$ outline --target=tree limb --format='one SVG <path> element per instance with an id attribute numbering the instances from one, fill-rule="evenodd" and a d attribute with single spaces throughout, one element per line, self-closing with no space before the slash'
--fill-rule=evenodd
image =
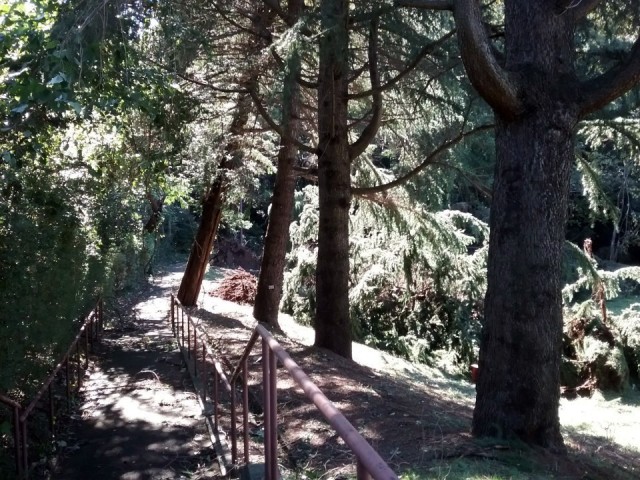
<path id="1" fill-rule="evenodd" d="M 474 134 L 494 128 L 493 124 L 481 126 L 465 132 L 460 132 L 456 137 L 441 144 L 427 156 L 423 162 L 404 175 L 388 183 L 371 187 L 353 187 L 351 192 L 355 195 L 360 195 L 380 193 L 401 185 L 421 172 L 428 166 L 434 163 L 440 154 L 447 150 L 458 143 L 465 138 Z"/>
<path id="2" fill-rule="evenodd" d="M 303 151 L 314 154 L 317 154 L 317 149 L 309 146 L 288 135 L 276 121 L 271 117 L 262 103 L 257 93 L 252 88 L 248 92 L 252 99 L 260 115 L 269 126 L 282 138 L 293 143 L 297 148 Z"/>
<path id="3" fill-rule="evenodd" d="M 298 74 L 296 78 L 297 83 L 306 88 L 313 89 L 318 89 L 318 82 L 313 82 L 306 80 L 302 77 L 302 74 Z M 281 67 L 285 67 L 285 62 L 283 58 L 274 50 L 276 49 L 270 49 L 270 52 L 276 61 Z"/>
<path id="4" fill-rule="evenodd" d="M 372 117 L 369 123 L 364 129 L 355 143 L 349 146 L 349 157 L 351 161 L 362 154 L 373 139 L 379 128 L 382 116 L 382 94 L 379 88 L 380 84 L 380 80 L 378 68 L 378 52 L 377 47 L 379 18 L 372 19 L 369 37 L 368 54 L 370 81 L 372 88 Z"/>
<path id="5" fill-rule="evenodd" d="M 567 12 L 577 21 L 583 18 L 600 4 L 602 0 L 556 0 L 556 9 L 559 15 L 561 15 Z"/>
<path id="6" fill-rule="evenodd" d="M 424 57 L 434 49 L 442 44 L 457 32 L 453 30 L 438 40 L 423 47 L 416 57 L 400 72 L 386 83 L 378 87 L 377 91 L 380 92 L 388 90 L 397 84 L 397 83 L 414 69 Z M 373 95 L 377 90 L 372 89 L 362 92 L 351 94 L 347 97 L 350 99 L 358 99 Z"/>
<path id="7" fill-rule="evenodd" d="M 277 0 L 263 0 L 263 2 L 266 6 L 270 8 L 284 21 L 287 26 L 292 27 L 295 23 L 295 18 L 294 18 L 280 6 L 280 2 Z"/>
<path id="8" fill-rule="evenodd" d="M 492 51 L 491 44 L 481 18 L 481 12 L 478 0 L 456 0 L 454 11 L 462 60 L 471 83 L 490 106 L 498 113 L 507 118 L 511 118 L 522 112 L 524 108 L 519 96 L 519 85 L 515 78 L 507 71 L 501 67 Z"/>
<path id="9" fill-rule="evenodd" d="M 640 83 L 640 35 L 636 40 L 628 56 L 624 61 L 613 67 L 610 70 L 599 76 L 583 83 L 581 91 L 580 114 L 583 116 L 602 108 Z"/>
<path id="10" fill-rule="evenodd" d="M 454 0 L 396 0 L 394 3 L 396 6 L 405 7 L 425 9 L 436 10 L 447 10 L 452 11 L 454 8 Z"/>

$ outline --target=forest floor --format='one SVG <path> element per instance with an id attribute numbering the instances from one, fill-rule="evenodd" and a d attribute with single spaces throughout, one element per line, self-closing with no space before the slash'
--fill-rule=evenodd
<path id="1" fill-rule="evenodd" d="M 354 344 L 354 362 L 312 347 L 313 331 L 294 322 L 292 318 L 283 314 L 279 319 L 284 333 L 275 336 L 285 349 L 397 473 L 408 479 L 640 479 L 640 393 L 633 391 L 613 397 L 598 395 L 591 399 L 563 400 L 560 413 L 569 454 L 558 455 L 512 443 L 474 440 L 469 434 L 475 391 L 469 380 L 438 368 L 414 364 L 360 344 Z M 177 352 L 164 326 L 160 327 L 158 316 L 167 322 L 168 292 L 179 284 L 184 265 L 174 265 L 152 281 L 130 319 L 109 337 L 106 347 L 109 356 L 96 367 L 103 384 L 92 384 L 101 392 L 109 392 L 110 401 L 86 392 L 80 425 L 76 426 L 68 443 L 79 445 L 65 462 L 60 479 L 91 478 L 153 479 L 170 478 L 215 478 L 215 467 L 206 468 L 211 454 L 203 443 L 203 422 L 190 390 L 185 386 L 185 369 L 177 367 Z M 336 479 L 354 476 L 353 455 L 282 369 L 278 369 L 278 410 L 281 474 L 290 479 Z M 255 325 L 249 306 L 228 302 L 212 295 L 227 271 L 213 268 L 206 278 L 198 307 L 193 313 L 208 334 L 210 344 L 235 365 Z M 79 464 L 99 466 L 108 453 L 133 455 L 128 468 L 111 471 L 111 476 L 82 475 Z M 156 475 L 141 450 L 122 448 L 126 435 L 134 446 L 136 428 L 144 431 L 138 449 L 156 445 L 167 449 L 156 457 L 164 470 Z M 251 425 L 252 461 L 260 461 L 261 422 L 260 407 L 254 405 Z M 259 400 L 260 351 L 256 347 L 250 359 L 250 383 L 253 397 Z M 130 367 L 112 365 L 114 352 L 128 348 L 141 358 Z M 101 431 L 105 442 L 120 442 L 120 452 L 100 443 L 97 422 L 114 423 Z M 137 409 L 142 417 L 108 420 L 111 413 L 121 416 Z M 154 429 L 161 431 L 159 440 L 148 441 Z M 117 427 L 127 428 L 124 432 L 109 431 Z M 131 461 L 141 462 L 137 468 L 131 467 Z M 155 426 L 148 416 L 155 416 Z"/>
<path id="2" fill-rule="evenodd" d="M 75 414 L 71 418 L 65 432 L 56 439 L 60 452 L 55 469 L 38 469 L 30 478 L 56 478 L 60 480 L 161 480 L 195 478 L 218 478 L 214 460 L 215 456 L 190 379 L 184 367 L 168 321 L 168 300 L 171 286 L 155 280 L 137 292 L 121 297 L 107 309 L 108 323 L 92 356 Z"/>

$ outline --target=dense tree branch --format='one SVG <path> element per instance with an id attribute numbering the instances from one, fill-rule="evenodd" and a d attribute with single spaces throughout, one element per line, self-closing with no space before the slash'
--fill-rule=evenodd
<path id="1" fill-rule="evenodd" d="M 379 20 L 376 18 L 372 20 L 369 37 L 368 54 L 370 81 L 372 88 L 372 117 L 369 123 L 365 128 L 356 142 L 349 146 L 349 158 L 352 160 L 361 155 L 373 139 L 379 128 L 382 116 L 382 94 L 379 88 L 380 82 L 378 67 L 378 52 L 377 48 L 378 32 L 378 26 Z"/>
<path id="2" fill-rule="evenodd" d="M 372 89 L 362 92 L 350 94 L 348 98 L 351 99 L 358 99 L 373 95 L 375 93 L 385 91 L 393 87 L 403 78 L 413 70 L 425 56 L 443 43 L 457 32 L 453 30 L 438 40 L 423 47 L 416 57 L 401 71 L 394 77 L 383 85 L 380 85 L 376 90 Z"/>
<path id="3" fill-rule="evenodd" d="M 362 195 L 378 193 L 388 190 L 403 184 L 424 170 L 428 166 L 434 163 L 440 154 L 447 150 L 458 143 L 465 138 L 474 134 L 494 128 L 494 125 L 484 125 L 465 132 L 460 132 L 456 137 L 441 144 L 426 157 L 425 160 L 406 174 L 388 183 L 371 187 L 353 187 L 351 192 L 355 195 Z"/>
<path id="4" fill-rule="evenodd" d="M 580 104 L 580 112 L 582 116 L 586 115 L 602 108 L 617 98 L 624 94 L 640 82 L 640 35 L 635 42 L 628 57 L 622 62 L 603 74 L 582 84 L 582 100 Z"/>
<path id="5" fill-rule="evenodd" d="M 265 6 L 269 7 L 284 21 L 287 26 L 292 27 L 295 23 L 296 19 L 294 18 L 280 6 L 280 2 L 277 0 L 263 0 Z"/>
<path id="6" fill-rule="evenodd" d="M 490 41 L 482 21 L 480 8 L 478 0 L 455 0 L 454 13 L 462 59 L 471 83 L 490 106 L 501 115 L 508 118 L 514 117 L 524 109 L 518 94 L 518 85 L 516 79 L 507 71 L 500 66 L 492 50 Z"/>
<path id="7" fill-rule="evenodd" d="M 558 14 L 564 14 L 568 12 L 568 14 L 573 16 L 575 20 L 579 20 L 583 18 L 600 4 L 602 0 L 557 0 L 556 7 Z"/>
<path id="8" fill-rule="evenodd" d="M 267 124 L 281 137 L 291 142 L 299 149 L 306 152 L 316 154 L 318 149 L 309 146 L 288 135 L 276 121 L 271 117 L 262 103 L 257 93 L 252 88 L 248 92 L 252 99 L 260 115 Z"/>
<path id="9" fill-rule="evenodd" d="M 318 82 L 313 82 L 306 80 L 302 76 L 302 74 L 298 74 L 296 78 L 297 83 L 306 88 L 313 89 L 318 89 Z M 276 49 L 271 49 L 270 52 L 280 67 L 284 67 L 285 63 L 284 59 L 274 50 Z"/>
<path id="10" fill-rule="evenodd" d="M 422 9 L 437 10 L 448 10 L 452 11 L 454 8 L 454 0 L 396 0 L 394 5 L 405 7 L 418 8 Z"/>

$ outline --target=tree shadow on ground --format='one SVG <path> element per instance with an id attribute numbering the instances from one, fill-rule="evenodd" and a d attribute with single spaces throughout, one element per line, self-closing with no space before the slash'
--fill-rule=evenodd
<path id="1" fill-rule="evenodd" d="M 117 325 L 108 327 L 100 346 L 100 360 L 94 367 L 86 380 L 78 420 L 65 438 L 66 447 L 62 456 L 62 467 L 56 477 L 62 480 L 74 478 L 141 480 L 182 478 L 189 472 L 195 472 L 202 465 L 212 465 L 215 457 L 205 430 L 202 414 L 168 324 L 168 304 L 167 289 L 155 286 L 147 290 L 144 302 L 134 305 L 135 318 L 120 329 Z"/>

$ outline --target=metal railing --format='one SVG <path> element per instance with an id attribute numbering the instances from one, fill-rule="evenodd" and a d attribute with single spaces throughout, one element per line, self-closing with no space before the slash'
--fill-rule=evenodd
<path id="1" fill-rule="evenodd" d="M 354 427 L 311 380 L 263 325 L 256 325 L 237 365 L 230 376 L 225 375 L 222 367 L 223 359 L 207 345 L 205 334 L 189 313 L 172 294 L 170 318 L 173 332 L 184 354 L 189 368 L 193 370 L 199 389 L 198 394 L 205 406 L 209 393 L 213 406 L 214 425 L 218 428 L 220 400 L 218 387 L 221 382 L 230 397 L 231 411 L 229 438 L 231 442 L 231 468 L 238 467 L 237 384 L 241 385 L 243 458 L 245 464 L 250 464 L 248 422 L 249 416 L 248 358 L 257 341 L 261 338 L 262 356 L 262 378 L 264 418 L 265 480 L 277 480 L 279 476 L 278 470 L 277 366 L 278 360 L 291 377 L 302 389 L 306 397 L 314 404 L 325 419 L 350 448 L 356 458 L 357 479 L 389 480 L 398 478 L 388 465 Z M 208 388 L 211 377 L 213 381 L 212 389 Z"/>
<path id="2" fill-rule="evenodd" d="M 71 412 L 72 384 L 75 380 L 75 390 L 77 395 L 82 385 L 83 368 L 82 370 L 81 344 L 84 351 L 84 371 L 88 366 L 88 359 L 90 348 L 98 338 L 103 327 L 103 301 L 100 299 L 84 320 L 80 329 L 64 355 L 43 383 L 39 391 L 27 406 L 23 408 L 21 404 L 4 395 L 0 394 L 0 403 L 12 409 L 12 430 L 14 449 L 15 469 L 19 478 L 24 479 L 29 478 L 28 435 L 29 431 L 28 426 L 29 420 L 34 410 L 46 395 L 48 423 L 50 437 L 55 439 L 56 414 L 61 410 L 56 408 L 54 396 L 55 379 L 59 376 L 64 377 L 64 383 L 66 394 L 66 411 Z"/>

